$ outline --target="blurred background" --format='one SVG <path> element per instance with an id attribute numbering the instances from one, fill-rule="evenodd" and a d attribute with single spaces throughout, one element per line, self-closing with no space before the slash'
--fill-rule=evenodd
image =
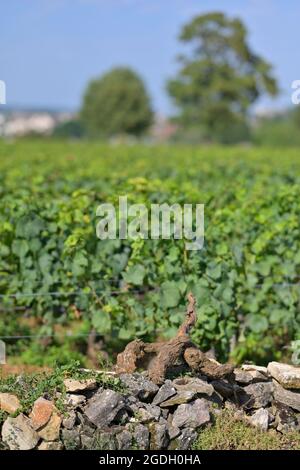
<path id="1" fill-rule="evenodd" d="M 0 107 L 0 135 L 5 138 L 35 136 L 84 139 L 127 140 L 141 139 L 151 142 L 181 141 L 195 143 L 208 142 L 261 144 L 290 146 L 299 144 L 300 110 L 291 103 L 291 84 L 299 75 L 299 49 L 297 43 L 300 6 L 297 1 L 269 0 L 260 1 L 218 0 L 110 0 L 12 0 L 1 5 L 1 16 L 4 20 L 0 32 L 0 79 L 5 81 L 7 89 L 7 104 Z M 209 17 L 199 25 L 195 19 L 217 11 L 212 36 L 208 40 Z M 210 51 L 207 40 L 214 44 Z M 232 123 L 228 130 L 228 119 Z"/>

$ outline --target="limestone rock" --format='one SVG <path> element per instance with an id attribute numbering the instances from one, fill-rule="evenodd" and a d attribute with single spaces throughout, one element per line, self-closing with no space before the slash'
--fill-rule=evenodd
<path id="1" fill-rule="evenodd" d="M 44 441 L 38 446 L 38 450 L 61 450 L 63 449 L 63 445 L 62 443 L 58 441 L 59 442 L 48 442 Z"/>
<path id="2" fill-rule="evenodd" d="M 210 396 L 212 396 L 214 392 L 214 389 L 212 385 L 207 383 L 207 382 L 196 377 L 183 377 L 185 378 L 180 378 L 173 380 L 174 387 L 179 391 L 190 391 L 199 394 L 204 394 Z"/>
<path id="3" fill-rule="evenodd" d="M 76 408 L 81 405 L 83 405 L 86 401 L 86 397 L 83 395 L 77 394 L 73 394 L 69 393 L 64 400 L 64 404 L 69 407 Z"/>
<path id="4" fill-rule="evenodd" d="M 131 448 L 132 444 L 132 435 L 127 429 L 124 430 L 116 435 L 117 446 L 118 450 L 128 450 Z"/>
<path id="5" fill-rule="evenodd" d="M 149 431 L 147 427 L 141 424 L 137 424 L 134 429 L 134 433 L 133 435 L 134 441 L 136 444 L 137 448 L 141 450 L 145 450 L 149 448 L 150 436 Z"/>
<path id="6" fill-rule="evenodd" d="M 288 390 L 282 387 L 278 382 L 274 380 L 273 382 L 274 386 L 274 396 L 275 400 L 295 410 L 300 411 L 300 392 L 296 392 Z"/>
<path id="7" fill-rule="evenodd" d="M 150 449 L 153 450 L 165 449 L 168 445 L 169 441 L 168 428 L 166 423 L 152 423 L 149 427 L 150 432 L 151 436 L 150 441 Z"/>
<path id="8" fill-rule="evenodd" d="M 95 434 L 93 442 L 93 448 L 95 448 L 98 450 L 117 450 L 117 444 L 116 440 L 115 433 L 110 430 L 108 431 L 99 431 Z"/>
<path id="9" fill-rule="evenodd" d="M 260 408 L 251 416 L 249 418 L 250 423 L 254 426 L 262 430 L 263 431 L 267 431 L 269 422 L 269 414 L 267 410 L 263 408 Z"/>
<path id="10" fill-rule="evenodd" d="M 82 436 L 83 434 L 87 436 L 92 437 L 96 431 L 96 427 L 91 423 L 85 424 L 84 421 L 87 420 L 88 422 L 87 418 L 80 415 L 77 415 L 77 417 L 81 416 L 83 419 L 84 420 L 78 419 L 82 421 L 83 421 L 79 428 L 79 426 L 77 429 L 80 429 L 80 432 Z"/>
<path id="11" fill-rule="evenodd" d="M 1 410 L 11 414 L 15 413 L 21 406 L 20 402 L 17 396 L 9 393 L 0 393 L 0 408 Z"/>
<path id="12" fill-rule="evenodd" d="M 94 438 L 95 437 L 84 434 L 81 434 L 80 438 L 81 440 L 81 447 L 86 450 L 90 450 L 93 449 L 94 445 Z"/>
<path id="13" fill-rule="evenodd" d="M 268 372 L 267 368 L 263 366 L 258 366 L 249 364 L 245 364 L 241 366 L 241 369 L 245 371 L 251 375 L 252 377 L 252 381 L 253 383 L 257 382 L 266 381 L 270 380 L 270 375 Z"/>
<path id="14" fill-rule="evenodd" d="M 273 403 L 272 410 L 275 415 L 275 426 L 278 431 L 283 433 L 292 431 L 299 430 L 299 425 L 296 414 L 291 408 L 281 403 L 274 401 Z"/>
<path id="15" fill-rule="evenodd" d="M 119 378 L 124 385 L 128 388 L 132 395 L 136 396 L 138 398 L 143 401 L 144 400 L 146 401 L 150 399 L 158 392 L 159 388 L 158 386 L 149 380 L 143 375 L 138 373 L 132 374 L 121 374 Z"/>
<path id="16" fill-rule="evenodd" d="M 222 397 L 226 399 L 231 398 L 234 392 L 234 388 L 231 384 L 224 380 L 215 380 L 211 382 L 211 384 L 214 388 L 217 393 Z"/>
<path id="17" fill-rule="evenodd" d="M 190 402 L 195 396 L 197 394 L 193 391 L 187 390 L 183 390 L 177 393 L 177 394 L 166 401 L 161 403 L 160 406 L 162 408 L 170 407 Z"/>
<path id="18" fill-rule="evenodd" d="M 96 393 L 88 402 L 87 406 L 85 407 L 84 412 L 88 419 L 99 428 L 102 428 L 109 425 L 116 417 L 120 410 L 124 407 L 125 403 L 122 395 L 112 390 L 107 389 Z"/>
<path id="19" fill-rule="evenodd" d="M 180 434 L 180 428 L 173 424 L 173 416 L 170 414 L 167 421 L 168 423 L 168 428 L 169 436 L 171 440 L 175 438 Z"/>
<path id="20" fill-rule="evenodd" d="M 186 450 L 190 449 L 192 445 L 197 438 L 197 434 L 194 429 L 188 428 L 184 429 L 183 429 L 180 435 L 176 440 L 176 450 Z"/>
<path id="21" fill-rule="evenodd" d="M 270 362 L 268 366 L 268 371 L 272 377 L 278 381 L 284 388 L 291 389 L 300 389 L 300 367 L 292 366 L 293 365 L 284 364 L 276 362 Z"/>
<path id="22" fill-rule="evenodd" d="M 178 407 L 174 413 L 172 422 L 173 426 L 180 428 L 185 427 L 189 427 L 195 429 L 203 425 L 207 424 L 210 420 L 209 406 L 208 402 L 204 399 L 198 399 L 191 404 L 183 404 Z"/>
<path id="23" fill-rule="evenodd" d="M 271 382 L 257 382 L 259 383 L 254 383 L 247 386 L 243 389 L 246 394 L 243 398 L 243 405 L 247 408 L 251 409 L 252 408 L 257 408 L 266 407 L 271 401 L 273 397 L 273 393 L 274 387 Z"/>
<path id="24" fill-rule="evenodd" d="M 76 422 L 76 415 L 75 411 L 72 410 L 63 418 L 62 423 L 63 427 L 67 428 L 68 429 L 72 429 L 74 426 Z"/>
<path id="25" fill-rule="evenodd" d="M 40 397 L 34 402 L 33 406 L 32 411 L 29 416 L 31 420 L 31 422 L 35 430 L 38 430 L 44 426 L 48 423 L 55 408 L 55 407 L 53 402 L 42 397 Z"/>
<path id="26" fill-rule="evenodd" d="M 149 423 L 153 421 L 158 421 L 160 417 L 161 413 L 161 410 L 159 406 L 148 404 L 143 405 L 145 406 L 144 408 L 140 408 L 138 413 L 139 417 L 140 418 L 138 420 L 142 423 Z"/>
<path id="27" fill-rule="evenodd" d="M 152 402 L 154 405 L 158 405 L 171 397 L 176 394 L 176 390 L 171 381 L 170 380 L 166 380 L 164 384 L 162 385 L 157 393 L 154 398 Z"/>
<path id="28" fill-rule="evenodd" d="M 81 438 L 79 433 L 77 429 L 76 430 L 75 428 L 71 430 L 65 429 L 62 430 L 62 438 L 64 446 L 66 450 L 72 450 L 79 449 L 81 445 Z"/>
<path id="29" fill-rule="evenodd" d="M 59 439 L 60 429 L 61 424 L 62 420 L 58 413 L 57 412 L 53 412 L 50 419 L 45 426 L 44 426 L 38 430 L 38 435 L 43 439 L 46 441 L 54 441 L 58 439 Z"/>
<path id="30" fill-rule="evenodd" d="M 2 439 L 4 443 L 8 445 L 11 450 L 30 450 L 34 448 L 37 444 L 39 440 L 39 436 L 33 428 L 29 418 L 22 414 L 19 414 L 16 418 L 8 417 L 5 421 L 2 427 Z"/>
<path id="31" fill-rule="evenodd" d="M 68 393 L 73 393 L 91 390 L 93 390 L 97 387 L 97 383 L 95 379 L 90 379 L 78 380 L 69 378 L 64 380 L 64 384 Z"/>
<path id="32" fill-rule="evenodd" d="M 250 384 L 253 380 L 253 376 L 248 372 L 242 369 L 234 369 L 234 377 L 236 382 L 240 384 Z"/>

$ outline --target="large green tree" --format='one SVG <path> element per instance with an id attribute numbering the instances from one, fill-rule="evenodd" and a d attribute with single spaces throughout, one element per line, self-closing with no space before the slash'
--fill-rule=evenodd
<path id="1" fill-rule="evenodd" d="M 110 71 L 98 79 L 91 81 L 88 86 L 84 96 L 81 112 L 81 118 L 90 134 L 97 136 L 107 137 L 119 134 L 124 134 L 141 135 L 147 130 L 151 123 L 152 119 L 152 113 L 149 96 L 142 80 L 135 72 L 128 68 L 123 68 L 119 67 Z"/>
<path id="2" fill-rule="evenodd" d="M 223 13 L 217 12 L 198 16 L 183 28 L 179 39 L 192 48 L 191 54 L 181 55 L 179 59 L 181 67 L 176 78 L 168 82 L 168 90 L 179 112 L 177 120 L 186 132 L 191 131 L 211 140 L 231 141 L 245 138 L 247 115 L 250 107 L 264 92 L 274 96 L 278 91 L 276 81 L 272 74 L 272 66 L 252 51 L 247 41 L 247 32 L 245 27 L 239 19 L 226 17 Z"/>

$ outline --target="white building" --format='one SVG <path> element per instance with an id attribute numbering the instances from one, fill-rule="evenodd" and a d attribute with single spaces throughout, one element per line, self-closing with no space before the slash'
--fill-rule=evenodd
<path id="1" fill-rule="evenodd" d="M 15 111 L 17 112 L 10 112 L 5 115 L 4 114 L 0 115 L 0 136 L 9 137 L 21 137 L 33 133 L 43 135 L 50 135 L 56 126 L 58 124 L 72 119 L 73 115 L 72 113 L 58 112 L 60 113 L 42 112 Z"/>

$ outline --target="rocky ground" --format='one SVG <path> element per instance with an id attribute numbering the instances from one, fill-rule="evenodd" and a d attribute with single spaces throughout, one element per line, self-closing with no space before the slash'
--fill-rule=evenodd
<path id="1" fill-rule="evenodd" d="M 82 379 L 70 377 L 63 379 L 63 387 L 58 388 L 54 395 L 46 390 L 26 408 L 19 393 L 13 393 L 12 387 L 6 389 L 4 384 L 0 389 L 0 406 L 2 415 L 0 447 L 4 449 L 37 449 L 41 450 L 50 449 L 176 449 L 180 450 L 192 448 L 204 429 L 214 425 L 215 418 L 225 409 L 231 409 L 237 418 L 262 431 L 283 434 L 300 430 L 300 368 L 271 361 L 267 368 L 251 365 L 245 365 L 235 370 L 231 380 L 210 380 L 203 376 L 192 376 L 188 375 L 166 380 L 160 387 L 150 381 L 145 373 L 122 374 L 119 378 L 117 387 L 104 382 L 94 372 L 91 377 Z M 18 390 L 22 390 L 22 376 L 17 378 Z"/>

